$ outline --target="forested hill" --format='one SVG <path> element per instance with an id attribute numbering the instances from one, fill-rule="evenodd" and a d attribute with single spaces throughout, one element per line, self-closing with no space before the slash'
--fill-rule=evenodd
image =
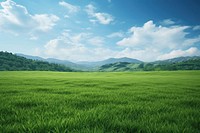
<path id="1" fill-rule="evenodd" d="M 0 52 L 0 71 L 7 71 L 5 70 L 14 71 L 24 70 L 33 71 L 74 71 L 70 68 L 66 67 L 67 66 L 51 63 L 50 63 L 42 61 L 33 60 L 24 58 L 25 57 L 18 56 L 11 53 L 5 52 Z"/>
<path id="2" fill-rule="evenodd" d="M 109 64 L 104 65 L 99 68 L 99 71 L 162 71 L 162 70 L 166 71 L 183 70 L 200 70 L 200 57 L 179 57 L 181 58 L 170 59 L 172 60 L 159 61 L 147 63 L 133 63 L 121 62 Z M 180 59 L 182 60 L 179 60 Z"/>

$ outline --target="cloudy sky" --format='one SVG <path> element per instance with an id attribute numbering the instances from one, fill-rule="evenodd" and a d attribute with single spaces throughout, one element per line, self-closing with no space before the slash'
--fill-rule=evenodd
<path id="1" fill-rule="evenodd" d="M 92 61 L 103 60 L 112 57 L 118 58 L 123 57 L 127 57 L 139 59 L 143 61 L 150 61 L 159 60 L 183 56 L 189 56 L 200 55 L 200 0 L 39 0 L 0 0 L 0 51 L 7 51 L 15 53 L 23 53 L 23 54 L 40 56 L 45 58 L 49 57 L 73 61 Z"/>

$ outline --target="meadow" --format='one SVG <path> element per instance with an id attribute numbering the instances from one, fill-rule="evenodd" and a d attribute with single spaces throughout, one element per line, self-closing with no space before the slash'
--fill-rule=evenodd
<path id="1" fill-rule="evenodd" d="M 176 71 L 138 72 L 52 72 L 13 71 L 12 71 L 0 72 L 0 132 L 62 132 L 73 133 L 77 132 L 84 133 L 118 133 L 151 132 L 155 133 L 175 132 L 197 133 L 200 132 L 200 71 Z"/>

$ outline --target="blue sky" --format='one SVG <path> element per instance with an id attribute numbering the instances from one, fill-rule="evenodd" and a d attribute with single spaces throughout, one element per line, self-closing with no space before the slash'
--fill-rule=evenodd
<path id="1" fill-rule="evenodd" d="M 0 0 L 0 51 L 7 51 L 15 53 L 23 53 L 23 54 L 40 56 L 46 58 L 55 58 L 73 61 L 93 61 L 102 60 L 113 57 L 115 58 L 126 57 L 135 58 L 144 61 L 151 61 L 167 59 L 182 56 L 191 56 L 200 55 L 200 18 L 199 14 L 200 10 L 200 0 L 92 0 L 41 0 L 43 1 L 29 0 L 25 1 L 19 0 Z"/>

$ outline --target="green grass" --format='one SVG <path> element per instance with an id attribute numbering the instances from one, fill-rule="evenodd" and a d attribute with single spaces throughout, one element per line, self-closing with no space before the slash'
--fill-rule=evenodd
<path id="1" fill-rule="evenodd" d="M 100 73 L 96 72 L 92 73 L 82 73 L 44 72 L 0 72 L 0 132 L 74 132 L 87 133 L 94 132 L 98 132 L 102 133 L 107 132 L 119 133 L 146 132 L 182 132 L 195 133 L 200 132 L 200 71 L 178 71 L 176 72 L 138 72 Z"/>

